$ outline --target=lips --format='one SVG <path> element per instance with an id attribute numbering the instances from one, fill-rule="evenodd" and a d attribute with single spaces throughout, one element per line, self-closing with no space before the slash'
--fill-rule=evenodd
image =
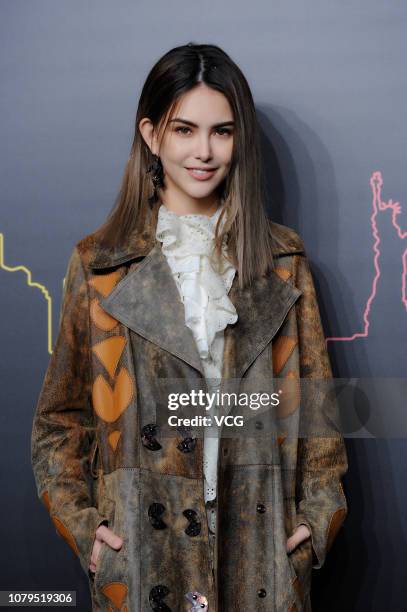
<path id="1" fill-rule="evenodd" d="M 185 168 L 188 172 L 194 179 L 199 180 L 207 180 L 211 178 L 215 173 L 217 169 L 218 168 Z"/>
<path id="2" fill-rule="evenodd" d="M 218 168 L 214 167 L 187 167 L 188 170 L 195 170 L 210 171 L 215 170 Z"/>

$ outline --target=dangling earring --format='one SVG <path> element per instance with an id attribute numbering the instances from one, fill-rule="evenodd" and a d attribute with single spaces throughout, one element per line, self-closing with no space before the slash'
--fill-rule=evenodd
<path id="1" fill-rule="evenodd" d="M 154 203 L 158 201 L 158 188 L 162 188 L 164 185 L 164 178 L 163 167 L 159 156 L 153 153 L 153 161 L 149 167 L 146 173 L 151 173 L 151 178 L 153 185 L 153 194 L 148 198 L 148 202 L 151 208 L 153 208 Z"/>

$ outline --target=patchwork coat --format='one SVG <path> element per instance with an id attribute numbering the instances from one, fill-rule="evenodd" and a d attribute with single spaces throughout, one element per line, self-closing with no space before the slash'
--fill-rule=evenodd
<path id="1" fill-rule="evenodd" d="M 311 570 L 321 568 L 348 511 L 341 480 L 348 467 L 343 437 L 337 432 L 331 436 L 299 435 L 302 416 L 319 421 L 329 399 L 315 387 L 302 396 L 301 383 L 332 378 L 311 271 L 301 237 L 289 227 L 269 221 L 282 241 L 274 270 L 242 291 L 237 287 L 237 272 L 229 296 L 238 313 L 238 321 L 226 328 L 221 389 L 233 380 L 241 391 L 255 387 L 261 379 L 276 392 L 290 382 L 290 389 L 275 410 L 253 416 L 244 435 L 228 436 L 224 425 L 221 435 L 218 464 L 218 535 L 214 569 L 211 562 L 205 504 L 202 458 L 204 440 L 193 427 L 166 435 L 163 420 L 158 418 L 158 382 L 163 379 L 178 379 L 180 392 L 205 387 L 203 369 L 191 331 L 185 325 L 183 306 L 160 243 L 155 238 L 155 223 L 150 219 L 143 230 L 112 251 L 102 247 L 92 233 L 76 243 L 66 273 L 59 331 L 35 412 L 32 434 L 32 463 L 39 497 L 46 507 L 57 530 L 77 556 L 88 579 L 94 611 L 115 612 L 184 611 L 194 609 L 185 594 L 197 592 L 207 599 L 209 612 L 310 612 Z M 88 570 L 96 529 L 103 522 L 124 539 L 119 552 L 102 543 L 95 575 Z M 298 524 L 306 524 L 312 535 L 288 555 L 286 541 Z M 239 414 L 239 406 L 232 406 L 230 414 Z M 271 421 L 280 423 L 278 429 L 269 428 Z M 335 404 L 329 412 L 335 418 Z"/>

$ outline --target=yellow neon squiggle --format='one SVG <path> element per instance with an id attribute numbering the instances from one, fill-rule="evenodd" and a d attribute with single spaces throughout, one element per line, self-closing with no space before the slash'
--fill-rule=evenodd
<path id="1" fill-rule="evenodd" d="M 41 290 L 47 302 L 47 330 L 48 338 L 47 342 L 48 353 L 52 355 L 52 299 L 46 287 L 39 283 L 32 281 L 32 276 L 31 272 L 27 267 L 22 265 L 16 266 L 9 266 L 4 263 L 4 234 L 0 231 L 0 268 L 8 272 L 16 272 L 21 271 L 25 273 L 27 278 L 27 285 Z"/>

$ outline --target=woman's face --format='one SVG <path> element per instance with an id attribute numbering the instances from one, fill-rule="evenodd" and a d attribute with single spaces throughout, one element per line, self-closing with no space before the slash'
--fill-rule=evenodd
<path id="1" fill-rule="evenodd" d="M 184 95 L 174 116 L 167 124 L 160 147 L 158 152 L 164 169 L 165 181 L 165 188 L 162 192 L 164 203 L 170 203 L 174 209 L 173 202 L 178 202 L 177 208 L 192 206 L 196 208 L 210 206 L 217 198 L 215 190 L 225 178 L 229 171 L 232 159 L 234 118 L 228 101 L 224 95 L 202 83 Z"/>

